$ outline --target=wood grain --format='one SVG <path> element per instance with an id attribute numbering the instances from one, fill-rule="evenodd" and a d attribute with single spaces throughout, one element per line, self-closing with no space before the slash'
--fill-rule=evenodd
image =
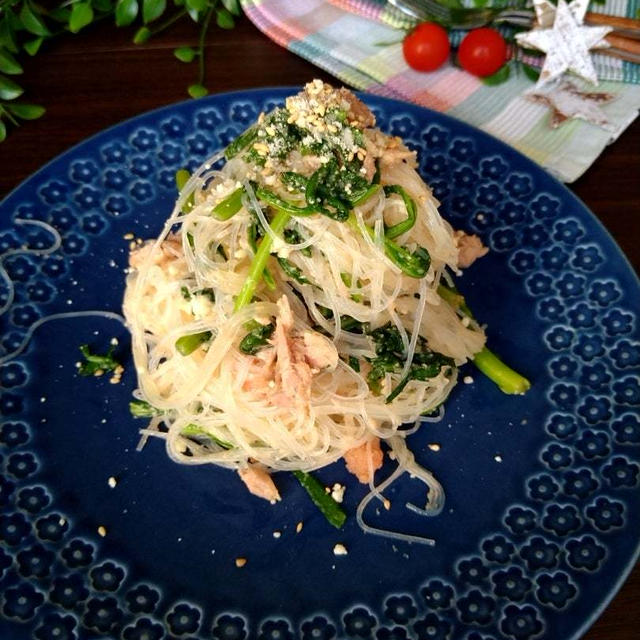
<path id="1" fill-rule="evenodd" d="M 0 146 L 0 198 L 50 159 L 89 136 L 123 120 L 148 110 L 187 99 L 186 86 L 195 80 L 195 67 L 178 62 L 171 53 L 175 46 L 196 44 L 197 32 L 193 25 L 185 22 L 141 48 L 130 43 L 132 29 L 117 30 L 104 23 L 76 36 L 63 38 L 50 44 L 45 54 L 25 63 L 26 100 L 44 104 L 47 108 L 46 116 L 15 131 Z M 619 244 L 637 271 L 640 263 L 640 121 L 636 121 L 601 156 L 582 178 L 569 187 L 595 213 Z M 299 85 L 314 77 L 332 80 L 327 74 L 271 42 L 245 19 L 232 31 L 213 31 L 206 49 L 207 85 L 212 93 L 264 86 Z M 640 569 L 636 568 L 619 593 L 584 638 L 588 640 L 629 640 L 637 636 L 640 616 Z"/>

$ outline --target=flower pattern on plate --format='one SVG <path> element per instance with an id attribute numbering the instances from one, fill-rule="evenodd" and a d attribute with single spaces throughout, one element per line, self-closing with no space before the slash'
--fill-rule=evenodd
<path id="1" fill-rule="evenodd" d="M 562 191 L 528 164 L 441 116 L 427 117 L 408 104 L 399 110 L 379 98 L 371 98 L 381 125 L 408 138 L 409 147 L 418 149 L 420 166 L 454 226 L 478 233 L 493 252 L 488 259 L 500 263 L 539 328 L 535 385 L 545 407 L 540 413 L 538 439 L 516 493 L 499 507 L 502 518 L 442 570 L 434 570 L 423 584 L 403 586 L 373 602 L 343 602 L 337 614 L 311 612 L 289 621 L 284 611 L 254 619 L 207 604 L 163 599 L 164 585 L 151 583 L 123 559 L 106 557 L 104 541 L 87 536 L 82 522 L 62 504 L 65 496 L 48 483 L 49 469 L 38 448 L 40 425 L 32 419 L 33 403 L 28 393 L 36 372 L 20 358 L 0 369 L 2 425 L 0 429 L 0 541 L 0 580 L 12 577 L 0 600 L 0 615 L 20 623 L 36 640 L 77 639 L 86 635 L 134 640 L 159 640 L 171 637 L 245 640 L 366 638 L 456 640 L 533 640 L 544 635 L 554 613 L 579 604 L 583 576 L 596 577 L 612 561 L 611 540 L 627 532 L 630 516 L 629 498 L 638 486 L 640 471 L 637 461 L 640 427 L 637 413 L 640 391 L 634 368 L 640 365 L 637 313 L 616 254 L 588 217 L 565 201 Z M 193 170 L 207 154 L 230 141 L 279 98 L 271 92 L 257 93 L 265 98 L 216 96 L 151 114 L 67 153 L 56 169 L 38 175 L 13 200 L 5 219 L 14 227 L 0 230 L 0 252 L 51 247 L 51 233 L 19 223 L 26 219 L 51 224 L 61 236 L 61 248 L 48 255 L 7 255 L 2 263 L 16 291 L 0 343 L 7 352 L 18 348 L 32 322 L 55 310 L 58 298 L 65 297 L 80 265 L 100 254 L 102 244 L 133 230 L 138 213 L 148 208 L 165 211 L 175 192 L 174 172 L 182 165 Z M 0 304 L 8 299 L 7 283 L 1 283 Z"/>

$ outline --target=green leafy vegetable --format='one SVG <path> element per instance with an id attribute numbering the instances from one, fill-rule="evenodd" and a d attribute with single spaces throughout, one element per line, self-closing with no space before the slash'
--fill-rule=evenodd
<path id="1" fill-rule="evenodd" d="M 225 449 L 232 449 L 234 445 L 217 437 L 208 431 L 192 423 L 185 426 L 181 431 L 182 436 L 193 440 L 202 444 L 202 439 L 211 441 Z"/>
<path id="2" fill-rule="evenodd" d="M 85 359 L 78 369 L 78 373 L 83 376 L 89 376 L 103 373 L 108 371 L 112 371 L 121 366 L 121 365 L 113 356 L 116 347 L 111 346 L 105 355 L 95 354 L 91 352 L 89 345 L 83 343 L 79 348 Z"/>
<path id="3" fill-rule="evenodd" d="M 301 284 L 312 284 L 306 277 L 301 270 L 292 263 L 292 262 L 285 258 L 278 256 L 277 260 L 280 266 L 287 276 L 291 278 Z"/>
<path id="4" fill-rule="evenodd" d="M 211 339 L 212 335 L 211 331 L 206 331 L 197 333 L 185 335 L 177 339 L 175 343 L 176 350 L 183 356 L 187 356 L 194 352 L 200 346 Z"/>
<path id="5" fill-rule="evenodd" d="M 257 136 L 257 128 L 252 127 L 240 135 L 227 146 L 224 153 L 227 160 L 231 159 L 250 145 L 254 141 Z"/>
<path id="6" fill-rule="evenodd" d="M 371 369 L 366 378 L 373 392 L 379 394 L 381 390 L 381 383 L 387 373 L 398 373 L 402 371 L 406 357 L 403 342 L 398 329 L 395 325 L 388 323 L 370 333 L 375 343 L 376 357 L 370 360 Z M 436 376 L 446 367 L 452 368 L 456 365 L 452 359 L 428 348 L 426 341 L 419 336 L 415 352 L 408 372 L 385 399 L 386 404 L 392 402 L 404 389 L 411 380 L 418 380 L 423 381 Z"/>
<path id="7" fill-rule="evenodd" d="M 273 242 L 270 234 L 263 238 L 251 263 L 248 275 L 234 304 L 235 312 L 250 303 L 258 283 L 261 278 L 267 262 Z M 291 216 L 291 214 L 286 211 L 279 209 L 270 224 L 272 230 L 276 235 L 282 233 Z"/>
<path id="8" fill-rule="evenodd" d="M 254 355 L 261 349 L 266 346 L 275 329 L 275 324 L 271 323 L 265 325 L 255 322 L 255 324 L 240 342 L 239 350 L 248 355 Z"/>
<path id="9" fill-rule="evenodd" d="M 299 244 L 303 242 L 303 239 L 298 231 L 294 229 L 289 228 L 285 230 L 283 235 L 286 242 L 290 244 Z M 312 253 L 312 248 L 309 246 L 304 248 L 300 249 L 300 253 L 306 257 L 311 257 Z"/>
<path id="10" fill-rule="evenodd" d="M 407 211 L 407 219 L 390 227 L 385 230 L 385 237 L 391 240 L 409 231 L 415 224 L 417 216 L 417 211 L 415 203 L 403 187 L 397 185 L 384 186 L 384 191 L 386 195 L 395 194 L 400 195 Z"/>
<path id="11" fill-rule="evenodd" d="M 129 407 L 131 415 L 136 418 L 147 418 L 162 415 L 163 411 L 142 400 L 133 400 L 129 402 Z"/>
<path id="12" fill-rule="evenodd" d="M 501 361 L 499 357 L 486 347 L 476 354 L 473 359 L 474 365 L 500 388 L 505 394 L 524 394 L 531 386 L 530 381 Z M 472 312 L 467 305 L 464 297 L 455 290 L 440 283 L 438 290 L 439 295 L 455 309 L 460 311 L 469 318 L 473 318 Z"/>
<path id="13" fill-rule="evenodd" d="M 280 176 L 281 182 L 287 187 L 296 192 L 305 192 L 307 187 L 308 179 L 304 176 L 298 173 L 291 171 L 284 171 Z"/>
<path id="14" fill-rule="evenodd" d="M 244 193 L 243 187 L 240 187 L 233 192 L 215 206 L 212 212 L 213 217 L 222 221 L 227 220 L 234 216 L 242 207 L 242 197 Z"/>
<path id="15" fill-rule="evenodd" d="M 311 475 L 305 472 L 295 470 L 293 474 L 308 494 L 311 499 L 331 525 L 339 529 L 343 526 L 346 520 L 346 514 L 335 500 L 325 490 L 321 483 Z"/>

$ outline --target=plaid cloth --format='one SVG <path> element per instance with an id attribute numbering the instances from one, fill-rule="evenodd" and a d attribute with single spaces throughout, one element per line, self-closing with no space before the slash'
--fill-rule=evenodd
<path id="1" fill-rule="evenodd" d="M 525 98 L 523 94 L 534 85 L 523 73 L 512 73 L 508 81 L 498 86 L 488 86 L 477 78 L 449 64 L 432 73 L 418 73 L 409 68 L 403 59 L 401 41 L 412 21 L 382 0 L 241 0 L 244 11 L 254 24 L 273 40 L 335 76 L 342 82 L 358 89 L 419 104 L 461 119 L 501 139 L 531 158 L 564 182 L 572 182 L 584 173 L 608 144 L 617 138 L 636 117 L 640 102 L 640 66 L 601 55 L 593 56 L 601 81 L 598 89 L 614 94 L 616 99 L 602 107 L 612 126 L 609 131 L 578 119 L 571 120 L 556 129 L 551 128 L 548 108 Z M 603 13 L 635 17 L 638 10 L 638 0 L 607 0 L 596 9 Z"/>

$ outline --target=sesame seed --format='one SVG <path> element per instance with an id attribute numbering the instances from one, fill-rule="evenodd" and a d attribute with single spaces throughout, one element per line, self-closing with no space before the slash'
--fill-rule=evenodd
<path id="1" fill-rule="evenodd" d="M 101 525 L 97 528 L 97 532 L 101 537 L 105 537 L 107 533 L 107 528 L 102 525 Z"/>
<path id="2" fill-rule="evenodd" d="M 433 451 L 436 452 L 440 451 L 440 445 L 436 443 L 432 443 L 428 445 L 428 448 Z"/>
<path id="3" fill-rule="evenodd" d="M 303 527 L 303 522 L 301 521 L 299 521 L 296 526 L 296 533 L 300 533 L 302 531 Z"/>
<path id="4" fill-rule="evenodd" d="M 235 563 L 236 567 L 240 568 L 245 566 L 247 563 L 247 559 L 243 557 L 239 557 L 235 559 Z"/>
<path id="5" fill-rule="evenodd" d="M 347 555 L 348 553 L 347 549 L 346 548 L 343 544 L 339 543 L 338 543 L 334 546 L 333 551 L 334 555 L 339 556 Z"/>
<path id="6" fill-rule="evenodd" d="M 115 477 L 114 476 L 110 476 L 108 479 L 108 486 L 111 488 L 115 488 L 116 484 L 117 486 L 117 481 Z"/>

